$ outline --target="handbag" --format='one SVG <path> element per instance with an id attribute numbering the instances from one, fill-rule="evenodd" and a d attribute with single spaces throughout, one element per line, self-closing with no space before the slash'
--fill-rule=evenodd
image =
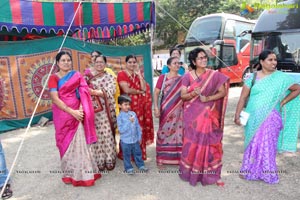
<path id="1" fill-rule="evenodd" d="M 100 97 L 95 95 L 91 95 L 92 102 L 94 110 L 95 113 L 103 111 L 103 107 L 101 103 Z"/>
<path id="2" fill-rule="evenodd" d="M 92 103 L 94 110 L 95 114 L 96 113 L 103 111 L 103 107 L 101 103 L 100 97 L 95 95 L 91 95 Z M 91 83 L 91 81 L 99 76 L 99 74 L 98 74 L 94 76 L 93 76 L 90 74 L 91 75 L 86 77 L 86 81 L 88 85 L 91 89 L 95 89 L 94 88 Z"/>
<path id="3" fill-rule="evenodd" d="M 163 90 L 165 85 L 165 81 L 167 76 L 167 74 L 165 74 L 164 77 L 162 85 L 158 98 L 158 105 L 159 109 L 160 109 L 163 97 Z"/>

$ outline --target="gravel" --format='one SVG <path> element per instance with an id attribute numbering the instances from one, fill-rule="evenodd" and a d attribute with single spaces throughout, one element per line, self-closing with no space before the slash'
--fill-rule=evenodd
<path id="1" fill-rule="evenodd" d="M 277 161 L 278 167 L 281 171 L 279 184 L 273 185 L 269 185 L 259 181 L 249 181 L 241 180 L 238 176 L 238 172 L 241 165 L 243 153 L 243 129 L 233 123 L 233 118 L 237 102 L 241 91 L 241 87 L 232 87 L 230 90 L 228 106 L 225 121 L 225 126 L 223 142 L 224 150 L 222 177 L 226 187 L 222 188 L 213 185 L 204 187 L 200 183 L 194 187 L 179 179 L 176 166 L 168 166 L 166 172 L 159 172 L 156 167 L 155 156 L 155 143 L 147 147 L 148 159 L 145 164 L 150 170 L 147 174 L 137 174 L 130 176 L 122 173 L 123 169 L 123 165 L 121 160 L 117 160 L 116 168 L 113 171 L 103 175 L 101 179 L 96 182 L 95 186 L 91 187 L 74 187 L 70 185 L 65 185 L 61 180 L 59 152 L 55 145 L 54 129 L 53 124 L 49 124 L 45 127 L 32 127 L 27 134 L 12 174 L 11 181 L 14 194 L 11 199 L 26 200 L 32 199 L 36 200 L 41 199 L 76 199 L 80 200 L 93 199 L 140 200 L 199 199 L 203 200 L 208 199 L 221 199 L 225 200 L 246 199 L 283 199 L 287 200 L 292 199 L 299 199 L 300 195 L 299 184 L 300 186 L 300 178 L 299 167 L 300 165 L 299 152 L 292 154 L 281 154 L 277 156 Z M 1 140 L 5 151 L 8 168 L 10 168 L 15 157 L 22 138 L 26 129 L 20 129 L 1 134 Z M 155 118 L 155 131 L 158 127 L 158 120 Z"/>

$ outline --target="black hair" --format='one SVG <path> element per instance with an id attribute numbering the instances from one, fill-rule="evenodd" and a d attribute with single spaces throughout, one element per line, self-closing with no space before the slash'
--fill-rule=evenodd
<path id="1" fill-rule="evenodd" d="M 118 98 L 118 104 L 122 105 L 124 103 L 129 102 L 130 104 L 131 100 L 131 99 L 128 95 L 124 94 L 122 96 L 121 94 Z"/>
<path id="2" fill-rule="evenodd" d="M 59 61 L 63 55 L 68 55 L 72 61 L 72 57 L 70 53 L 65 51 L 61 51 L 56 55 L 55 59 L 57 64 L 58 61 L 59 63 Z"/>
<path id="3" fill-rule="evenodd" d="M 131 55 L 126 56 L 125 61 L 128 62 L 130 60 L 128 59 L 134 58 L 137 62 L 137 60 L 136 56 L 131 54 Z"/>
<path id="4" fill-rule="evenodd" d="M 196 59 L 199 53 L 202 52 L 207 56 L 208 56 L 205 50 L 201 48 L 197 47 L 198 48 L 193 49 L 189 54 L 188 58 L 190 63 L 191 68 L 195 70 L 196 69 L 196 65 L 193 63 L 196 62 Z"/>
<path id="5" fill-rule="evenodd" d="M 94 49 L 91 53 L 92 56 L 93 53 L 97 53 L 98 55 L 99 56 L 103 54 L 99 51 L 95 50 Z"/>
<path id="6" fill-rule="evenodd" d="M 174 59 L 178 59 L 178 57 L 170 57 L 169 59 L 168 57 L 167 64 L 168 65 L 172 64 L 171 63 Z"/>
<path id="7" fill-rule="evenodd" d="M 96 56 L 95 61 L 98 57 L 102 57 L 106 65 L 107 61 L 106 56 L 105 57 L 102 53 L 101 55 Z"/>
<path id="8" fill-rule="evenodd" d="M 174 51 L 178 51 L 181 56 L 181 50 L 179 48 L 175 47 L 174 47 L 169 50 L 170 57 L 173 52 Z"/>
<path id="9" fill-rule="evenodd" d="M 267 49 L 263 50 L 259 55 L 258 59 L 258 63 L 255 65 L 258 65 L 257 70 L 261 70 L 262 69 L 262 65 L 260 63 L 261 59 L 263 62 L 270 54 L 274 54 L 276 55 L 274 51 Z"/>

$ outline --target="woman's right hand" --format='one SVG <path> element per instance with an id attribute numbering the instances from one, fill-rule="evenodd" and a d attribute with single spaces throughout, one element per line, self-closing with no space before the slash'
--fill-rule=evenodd
<path id="1" fill-rule="evenodd" d="M 155 108 L 154 110 L 154 114 L 156 118 L 160 117 L 160 112 L 158 108 Z"/>
<path id="2" fill-rule="evenodd" d="M 201 92 L 200 87 L 196 87 L 198 88 L 194 88 L 194 92 L 198 95 L 200 95 Z"/>
<path id="3" fill-rule="evenodd" d="M 236 116 L 235 115 L 234 122 L 235 124 L 241 126 L 240 118 Z M 238 116 L 239 116 L 239 115 L 238 114 Z"/>
<path id="4" fill-rule="evenodd" d="M 70 114 L 79 121 L 82 121 L 84 117 L 84 113 L 82 109 L 76 110 L 74 110 L 70 108 L 69 107 L 70 111 L 71 109 Z"/>

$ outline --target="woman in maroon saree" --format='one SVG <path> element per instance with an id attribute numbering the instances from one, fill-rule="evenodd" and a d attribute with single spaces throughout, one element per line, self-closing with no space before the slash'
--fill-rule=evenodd
<path id="1" fill-rule="evenodd" d="M 51 75 L 48 84 L 53 105 L 53 120 L 55 128 L 55 132 L 56 144 L 59 150 L 61 159 L 61 165 L 63 177 L 62 179 L 64 183 L 76 186 L 90 186 L 94 185 L 95 180 L 101 177 L 101 175 L 98 171 L 97 166 L 89 150 L 89 145 L 97 141 L 94 122 L 94 111 L 92 105 L 88 87 L 86 82 L 79 72 L 71 70 L 72 68 L 71 54 L 62 51 L 56 55 L 56 63 L 60 70 L 56 73 Z"/>
<path id="2" fill-rule="evenodd" d="M 181 96 L 184 102 L 183 121 L 184 119 L 184 138 L 180 166 L 180 178 L 188 182 L 194 186 L 199 182 L 203 185 L 216 184 L 219 186 L 223 186 L 224 184 L 221 180 L 222 157 L 223 153 L 222 146 L 222 142 L 224 122 L 224 116 L 226 108 L 228 88 L 229 88 L 229 78 L 216 71 L 206 69 L 207 63 L 207 54 L 202 48 L 197 48 L 189 53 L 189 60 L 193 69 L 183 77 L 182 84 Z"/>

